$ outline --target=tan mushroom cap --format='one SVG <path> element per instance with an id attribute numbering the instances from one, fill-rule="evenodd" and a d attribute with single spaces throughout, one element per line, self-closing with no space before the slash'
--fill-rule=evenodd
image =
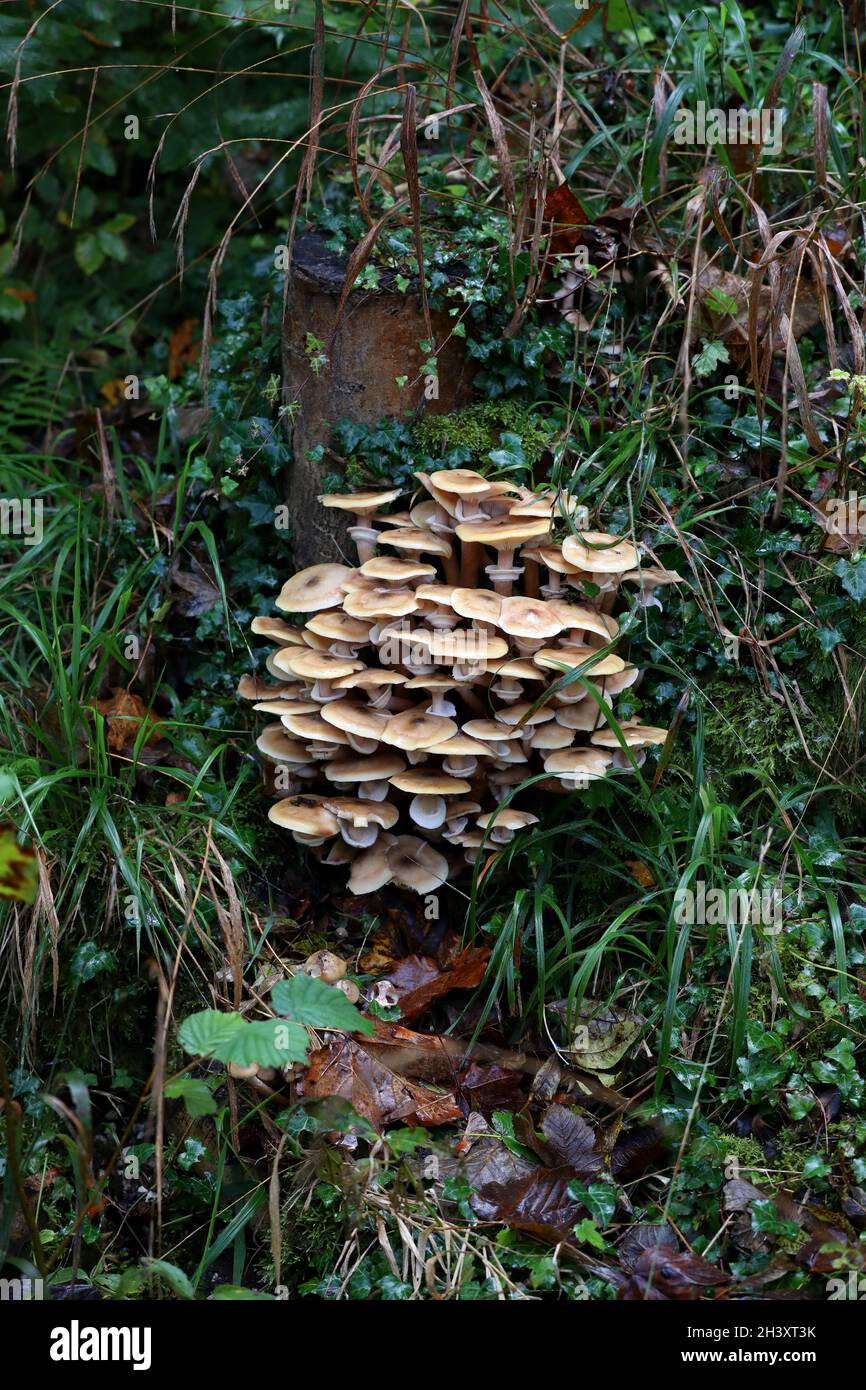
<path id="1" fill-rule="evenodd" d="M 514 831 L 539 822 L 539 817 L 528 812 L 509 807 L 504 807 L 486 813 L 476 818 L 476 825 L 485 830 L 491 827 L 495 830 L 500 829 Z"/>
<path id="2" fill-rule="evenodd" d="M 340 831 L 336 816 L 324 807 L 324 798 L 303 794 L 283 799 L 271 806 L 268 812 L 268 818 L 277 825 L 308 837 L 329 838 Z"/>
<path id="3" fill-rule="evenodd" d="M 374 847 L 360 854 L 353 860 L 348 885 L 350 891 L 355 895 L 360 896 L 376 891 L 391 881 L 392 875 L 387 856 L 393 837 L 381 836 Z"/>
<path id="4" fill-rule="evenodd" d="M 451 608 L 453 594 L 456 586 L 437 583 L 428 584 L 424 583 L 418 586 L 415 592 L 420 599 L 427 603 L 432 603 L 444 608 Z"/>
<path id="5" fill-rule="evenodd" d="M 290 698 L 299 688 L 299 681 L 284 681 L 276 685 L 271 685 L 249 674 L 245 674 L 240 678 L 236 693 L 239 698 L 249 701 L 254 701 L 282 697 Z"/>
<path id="6" fill-rule="evenodd" d="M 543 639 L 555 636 L 562 630 L 563 622 L 550 605 L 542 600 L 519 596 L 502 597 L 499 625 L 508 635 L 530 639 Z"/>
<path id="7" fill-rule="evenodd" d="M 537 553 L 539 558 L 546 567 L 557 573 L 571 574 L 586 573 L 582 567 L 568 562 L 563 555 L 561 547 L 557 546 L 541 547 Z"/>
<path id="8" fill-rule="evenodd" d="M 561 706 L 556 709 L 555 716 L 556 722 L 565 728 L 574 731 L 590 732 L 596 729 L 605 727 L 605 718 L 600 708 L 594 699 L 588 698 L 581 701 Z"/>
<path id="9" fill-rule="evenodd" d="M 510 515 L 516 517 L 544 517 L 550 519 L 571 515 L 580 505 L 577 499 L 569 494 L 558 492 L 547 492 L 530 498 L 522 499 L 510 508 Z"/>
<path id="10" fill-rule="evenodd" d="M 283 611 L 305 613 L 340 606 L 344 597 L 343 583 L 354 571 L 346 565 L 330 563 L 315 565 L 298 572 L 284 584 L 276 601 L 276 606 Z"/>
<path id="11" fill-rule="evenodd" d="M 323 611 L 307 621 L 305 630 L 327 639 L 352 644 L 366 643 L 373 622 L 360 620 L 339 609 Z"/>
<path id="12" fill-rule="evenodd" d="M 313 760 L 303 743 L 288 736 L 283 726 L 278 724 L 266 727 L 256 740 L 256 746 L 265 757 L 272 761 L 295 765 L 309 765 Z"/>
<path id="13" fill-rule="evenodd" d="M 273 702 L 274 705 L 279 704 L 279 709 L 274 708 L 267 711 L 279 714 L 281 718 L 286 715 L 294 715 L 317 714 L 320 708 L 319 704 L 315 701 L 296 698 L 291 699 L 285 699 L 279 702 Z M 257 704 L 256 709 L 261 708 Z"/>
<path id="14" fill-rule="evenodd" d="M 437 744 L 426 747 L 421 751 L 427 751 L 449 757 L 492 757 L 496 756 L 493 750 L 477 739 L 463 733 L 459 733 L 452 737 Z"/>
<path id="15" fill-rule="evenodd" d="M 399 817 L 399 809 L 387 802 L 345 797 L 329 797 L 324 800 L 325 807 L 340 820 L 350 820 L 354 828 L 366 828 L 369 824 L 377 825 L 387 830 L 395 824 Z"/>
<path id="16" fill-rule="evenodd" d="M 621 723 L 620 730 L 627 747 L 638 747 L 663 744 L 667 739 L 668 731 L 658 727 L 641 725 L 638 720 L 629 720 Z M 592 734 L 591 743 L 600 747 L 616 749 L 622 747 L 614 729 L 606 728 Z"/>
<path id="17" fill-rule="evenodd" d="M 323 704 L 321 711 L 322 717 L 328 724 L 360 738 L 379 740 L 387 722 L 387 716 L 370 709 L 368 706 L 343 698 Z"/>
<path id="18" fill-rule="evenodd" d="M 366 668 L 338 679 L 333 683 L 335 689 L 367 689 L 390 685 L 404 684 L 407 679 L 406 674 L 387 668 Z"/>
<path id="19" fill-rule="evenodd" d="M 652 587 L 683 583 L 682 577 L 678 572 L 651 565 L 628 571 L 623 574 L 623 579 L 628 582 L 639 584 L 645 587 Z"/>
<path id="20" fill-rule="evenodd" d="M 311 712 L 320 708 L 316 702 L 294 702 L 285 697 L 280 699 L 258 701 L 253 705 L 253 709 L 258 712 L 280 715 L 289 712 L 295 703 L 309 704 Z"/>
<path id="21" fill-rule="evenodd" d="M 411 643 L 427 648 L 431 654 L 431 660 L 438 662 L 470 662 L 474 664 L 477 659 L 490 660 L 508 655 L 508 644 L 503 638 L 489 634 L 486 630 L 461 628 L 439 631 L 419 628 L 412 631 L 409 638 Z"/>
<path id="22" fill-rule="evenodd" d="M 638 563 L 638 552 L 635 546 L 627 541 L 620 541 L 607 533 L 597 532 L 586 532 L 578 536 L 567 536 L 562 543 L 562 552 L 565 559 L 585 571 L 610 574 L 624 573 L 635 568 Z"/>
<path id="23" fill-rule="evenodd" d="M 529 701 L 518 701 L 507 706 L 497 712 L 497 719 L 510 726 L 522 725 L 523 729 L 552 721 L 555 715 L 555 711 L 549 704 L 541 705 L 536 709 Z"/>
<path id="24" fill-rule="evenodd" d="M 419 894 L 432 892 L 448 880 L 448 861 L 429 844 L 413 836 L 400 836 L 387 851 L 387 860 L 393 880 L 402 886 L 413 889 Z"/>
<path id="25" fill-rule="evenodd" d="M 415 751 L 440 743 L 458 733 L 458 726 L 452 719 L 441 716 L 427 714 L 422 707 L 414 707 L 389 718 L 381 736 L 382 742 L 407 751 Z"/>
<path id="26" fill-rule="evenodd" d="M 590 748 L 571 748 L 552 752 L 544 761 L 544 770 L 554 775 L 574 777 L 583 774 L 589 781 L 603 777 L 612 760 L 612 755 Z"/>
<path id="27" fill-rule="evenodd" d="M 450 804 L 447 809 L 447 819 L 449 822 L 462 817 L 478 814 L 481 810 L 481 803 L 470 799 L 456 801 Z"/>
<path id="28" fill-rule="evenodd" d="M 546 679 L 544 673 L 528 658 L 517 658 L 500 662 L 494 661 L 487 662 L 486 673 L 507 679 L 521 681 L 537 681 Z"/>
<path id="29" fill-rule="evenodd" d="M 531 743 L 532 749 L 549 751 L 571 747 L 574 740 L 575 731 L 555 721 L 533 728 Z"/>
<path id="30" fill-rule="evenodd" d="M 363 576 L 399 584 L 415 578 L 435 577 L 436 571 L 435 566 L 418 561 L 405 560 L 395 556 L 375 556 L 361 565 L 360 572 Z"/>
<path id="31" fill-rule="evenodd" d="M 495 720 L 482 718 L 478 718 L 469 721 L 463 725 L 462 732 L 471 738 L 486 742 L 503 742 L 521 737 L 521 730 Z"/>
<path id="32" fill-rule="evenodd" d="M 474 470 L 458 468 L 451 470 L 437 470 L 430 475 L 430 481 L 435 488 L 442 492 L 455 494 L 459 497 L 474 496 L 483 496 L 488 493 L 491 485 L 490 481 Z"/>
<path id="33" fill-rule="evenodd" d="M 330 781 L 348 784 L 381 780 L 385 780 L 405 770 L 406 764 L 398 755 L 380 749 L 377 753 L 327 763 L 324 768 L 324 776 Z"/>
<path id="34" fill-rule="evenodd" d="M 458 687 L 462 682 L 452 674 L 445 674 L 438 672 L 434 672 L 428 675 L 415 676 L 405 682 L 405 687 L 407 691 L 423 689 L 434 691 L 439 690 L 449 690 Z"/>
<path id="35" fill-rule="evenodd" d="M 308 741 L 342 745 L 348 745 L 349 739 L 345 732 L 329 724 L 322 718 L 320 713 L 297 715 L 283 715 L 280 720 L 288 730 L 298 738 Z"/>
<path id="36" fill-rule="evenodd" d="M 407 589 L 375 589 L 373 590 L 353 590 L 344 597 L 343 608 L 345 613 L 358 619 L 406 616 L 418 610 L 420 603 L 415 590 Z"/>
<path id="37" fill-rule="evenodd" d="M 410 769 L 389 779 L 391 785 L 397 789 L 413 795 L 440 796 L 445 797 L 467 794 L 471 789 L 471 783 L 465 779 L 448 775 L 438 770 L 422 769 Z"/>
<path id="38" fill-rule="evenodd" d="M 362 668 L 363 663 L 358 660 L 309 649 L 290 648 L 277 653 L 274 659 L 277 666 L 305 679 L 320 680 L 338 679 Z"/>
<path id="39" fill-rule="evenodd" d="M 428 530 L 406 527 L 381 533 L 379 543 L 383 545 L 392 545 L 398 549 L 414 552 L 448 557 L 453 553 L 450 542 Z"/>
<path id="40" fill-rule="evenodd" d="M 575 669 L 589 662 L 585 674 L 596 676 L 612 674 L 622 671 L 626 663 L 612 652 L 604 656 L 599 656 L 598 649 L 582 646 L 562 647 L 556 648 L 544 648 L 534 653 L 532 658 L 535 664 L 545 669 L 556 670 L 562 668 Z"/>
<path id="41" fill-rule="evenodd" d="M 278 618 L 258 616 L 253 619 L 251 626 L 252 633 L 258 636 L 263 636 L 277 642 L 298 645 L 303 644 L 304 640 L 302 629 L 290 625 Z"/>
<path id="42" fill-rule="evenodd" d="M 564 599 L 549 599 L 546 605 L 548 610 L 559 617 L 562 629 L 572 629 L 589 631 L 601 636 L 608 640 L 616 637 L 619 630 L 617 622 L 611 617 L 585 605 L 571 603 Z"/>
<path id="43" fill-rule="evenodd" d="M 432 528 L 438 520 L 450 528 L 450 517 L 436 498 L 432 496 L 414 504 L 410 509 L 409 516 L 412 525 L 421 529 Z"/>
<path id="44" fill-rule="evenodd" d="M 549 523 L 545 518 L 525 517 L 514 517 L 507 515 L 501 516 L 482 521 L 472 521 L 460 523 L 456 528 L 456 534 L 462 541 L 475 542 L 503 549 L 510 549 L 522 542 L 548 533 Z"/>
<path id="45" fill-rule="evenodd" d="M 327 508 L 333 508 L 347 511 L 361 515 L 371 514 L 381 507 L 388 505 L 399 497 L 403 489 L 398 488 L 385 491 L 367 491 L 348 494 L 335 494 L 319 495 L 318 502 Z"/>
<path id="46" fill-rule="evenodd" d="M 452 592 L 450 601 L 452 609 L 462 617 L 477 621 L 483 621 L 498 624 L 503 600 L 500 595 L 493 590 L 455 587 Z"/>

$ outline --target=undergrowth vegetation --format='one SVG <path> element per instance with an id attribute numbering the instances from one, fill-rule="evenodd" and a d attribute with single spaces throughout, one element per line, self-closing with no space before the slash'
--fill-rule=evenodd
<path id="1" fill-rule="evenodd" d="M 0 1253 L 11 1271 L 118 1298 L 567 1299 L 827 1296 L 828 1281 L 866 1269 L 864 702 L 864 236 L 863 21 L 843 8 L 678 6 L 487 4 L 215 4 L 205 9 L 69 0 L 47 13 L 12 3 L 0 17 L 10 159 L 1 187 L 0 497 L 38 503 L 39 535 L 3 522 L 0 594 L 0 981 L 2 985 L 3 1206 Z M 269 677 L 247 634 L 293 569 L 294 518 L 284 516 L 288 476 L 311 466 L 330 487 L 414 486 L 414 472 L 459 467 L 572 496 L 594 529 L 628 537 L 675 580 L 623 588 L 616 602 L 622 649 L 643 677 L 602 711 L 613 727 L 639 715 L 671 733 L 641 768 L 562 797 L 525 789 L 540 822 L 445 884 L 434 913 L 393 887 L 364 899 L 266 819 L 270 785 L 254 749 L 261 722 L 235 694 L 242 677 Z M 417 303 L 420 374 L 398 379 L 407 408 L 377 420 L 335 415 L 310 456 L 294 456 L 291 431 L 302 409 L 284 382 L 281 338 L 291 251 L 310 232 L 343 261 L 342 304 L 394 293 Z M 344 957 L 366 1018 L 277 994 L 322 949 Z M 471 402 L 439 414 L 439 339 L 430 315 L 461 348 L 471 379 Z M 695 111 L 768 115 L 773 139 L 680 134 Z M 267 1062 L 268 1028 L 309 1028 L 287 1065 Z M 26 892 L 4 870 L 16 842 L 32 854 Z M 327 374 L 333 342 L 308 339 L 308 371 Z"/>

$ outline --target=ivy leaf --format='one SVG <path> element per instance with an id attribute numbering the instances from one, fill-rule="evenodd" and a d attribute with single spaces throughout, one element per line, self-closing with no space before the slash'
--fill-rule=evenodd
<path id="1" fill-rule="evenodd" d="M 711 375 L 719 365 L 730 361 L 728 349 L 722 342 L 704 340 L 702 350 L 695 355 L 692 361 L 693 370 L 698 377 L 705 377 Z"/>
<path id="2" fill-rule="evenodd" d="M 588 1244 L 602 1250 L 606 1247 L 604 1239 L 594 1220 L 587 1218 L 573 1228 L 574 1237 L 580 1242 Z"/>
<path id="3" fill-rule="evenodd" d="M 100 268 L 105 259 L 105 252 L 99 241 L 98 236 L 94 233 L 87 233 L 77 240 L 74 251 L 75 260 L 79 267 L 87 275 L 92 275 Z"/>
<path id="4" fill-rule="evenodd" d="M 843 589 L 859 604 L 866 598 L 866 556 L 854 562 L 849 562 L 843 559 L 838 561 L 834 568 L 834 573 L 841 580 Z"/>
<path id="5" fill-rule="evenodd" d="M 611 1182 L 588 1183 L 574 1181 L 569 1186 L 569 1195 L 586 1207 L 598 1226 L 603 1229 L 609 1225 L 613 1217 L 618 1200 L 617 1191 Z"/>
<path id="6" fill-rule="evenodd" d="M 176 1296 L 182 1299 L 193 1299 L 196 1293 L 189 1278 L 183 1270 L 168 1261 L 152 1258 L 147 1258 L 142 1261 L 142 1266 L 146 1273 L 154 1275 L 166 1282 Z"/>
<path id="7" fill-rule="evenodd" d="M 340 990 L 316 978 L 299 973 L 276 984 L 271 993 L 271 1002 L 276 1012 L 300 1024 L 319 1029 L 337 1029 L 370 1035 L 375 1031 L 372 1020 L 365 1018 Z"/>

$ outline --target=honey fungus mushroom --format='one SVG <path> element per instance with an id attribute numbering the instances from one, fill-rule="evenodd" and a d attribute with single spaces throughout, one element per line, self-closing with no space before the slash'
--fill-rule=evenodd
<path id="1" fill-rule="evenodd" d="M 641 673 L 614 651 L 620 630 L 609 612 L 623 578 L 649 594 L 674 573 L 639 566 L 636 546 L 599 530 L 574 532 L 574 500 L 548 488 L 537 495 L 512 482 L 462 468 L 415 474 L 421 490 L 398 512 L 398 488 L 328 495 L 322 503 L 351 515 L 357 562 L 316 564 L 285 581 L 276 604 L 283 616 L 254 618 L 253 633 L 269 646 L 260 659 L 273 681 L 244 676 L 238 690 L 266 720 L 257 733 L 258 752 L 272 770 L 265 786 L 278 791 L 269 819 L 336 872 L 345 865 L 350 893 L 363 896 L 390 885 L 413 893 L 436 892 L 488 847 L 493 853 L 539 819 L 542 797 L 581 789 L 597 778 L 628 774 L 667 734 L 636 720 L 621 721 L 622 742 L 604 712 Z"/>

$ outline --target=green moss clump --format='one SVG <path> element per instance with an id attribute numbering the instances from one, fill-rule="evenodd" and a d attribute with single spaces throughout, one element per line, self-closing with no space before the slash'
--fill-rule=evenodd
<path id="1" fill-rule="evenodd" d="M 729 792 L 731 785 L 738 777 L 758 774 L 761 780 L 787 786 L 812 786 L 815 778 L 815 768 L 808 758 L 786 704 L 769 698 L 759 689 L 742 679 L 734 681 L 720 679 L 712 682 L 706 691 L 705 716 L 705 763 L 717 786 Z M 819 763 L 828 754 L 838 721 L 829 708 L 828 697 L 820 692 L 809 691 L 806 697 L 811 714 L 798 710 L 798 719 L 814 760 Z"/>
<path id="2" fill-rule="evenodd" d="M 475 462 L 485 462 L 490 452 L 500 445 L 503 434 L 514 434 L 520 437 L 526 463 L 536 465 L 545 449 L 550 447 L 554 430 L 552 423 L 539 416 L 535 406 L 515 399 L 480 401 L 448 415 L 427 416 L 415 426 L 414 437 L 422 452 L 434 456 L 459 448 L 468 450 Z"/>

